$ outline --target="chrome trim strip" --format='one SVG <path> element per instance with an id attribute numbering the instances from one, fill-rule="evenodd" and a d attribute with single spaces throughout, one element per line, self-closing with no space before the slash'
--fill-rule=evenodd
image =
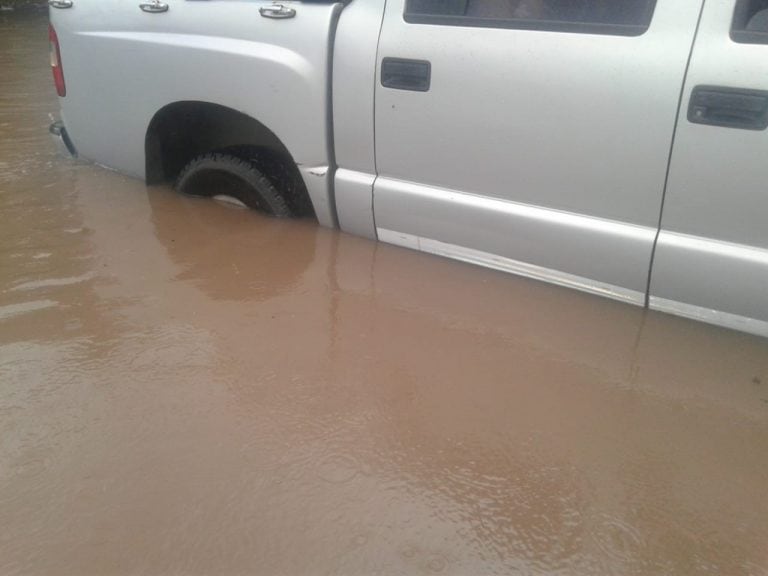
<path id="1" fill-rule="evenodd" d="M 659 244 L 682 249 L 732 259 L 746 261 L 762 265 L 768 265 L 768 250 L 746 245 L 714 240 L 702 237 L 666 231 L 662 231 L 659 236 Z"/>
<path id="2" fill-rule="evenodd" d="M 377 227 L 379 241 L 424 252 L 442 256 L 481 266 L 583 291 L 643 307 L 646 299 L 644 293 L 553 270 L 485 252 L 430 239 Z"/>
<path id="3" fill-rule="evenodd" d="M 759 336 L 768 337 L 768 322 L 715 310 L 657 297 L 651 296 L 648 301 L 650 309 L 675 315 L 727 328 L 750 333 Z"/>

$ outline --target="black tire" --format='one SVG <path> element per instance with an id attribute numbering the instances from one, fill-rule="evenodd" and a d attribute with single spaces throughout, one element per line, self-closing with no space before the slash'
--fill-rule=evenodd
<path id="1" fill-rule="evenodd" d="M 185 194 L 193 196 L 206 196 L 227 195 L 236 198 L 249 207 L 276 217 L 290 217 L 291 212 L 285 200 L 269 179 L 250 162 L 229 154 L 219 153 L 208 153 L 195 158 L 186 165 L 177 178 L 175 188 Z"/>

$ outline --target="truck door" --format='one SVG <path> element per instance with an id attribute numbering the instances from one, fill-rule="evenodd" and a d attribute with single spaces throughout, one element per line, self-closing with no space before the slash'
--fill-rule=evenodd
<path id="1" fill-rule="evenodd" d="M 380 42 L 375 110 L 377 177 L 373 192 L 377 235 L 383 240 L 555 282 L 641 304 L 645 301 L 652 248 L 655 240 L 680 92 L 703 0 L 388 0 Z"/>
<path id="2" fill-rule="evenodd" d="M 768 130 L 768 1 L 764 0 L 706 2 L 686 81 L 674 145 L 660 233 L 653 266 L 650 296 L 651 307 L 768 336 Z"/>

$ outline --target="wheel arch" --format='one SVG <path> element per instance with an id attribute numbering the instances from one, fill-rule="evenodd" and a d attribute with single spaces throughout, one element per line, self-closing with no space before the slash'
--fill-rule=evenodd
<path id="1" fill-rule="evenodd" d="M 268 177 L 275 179 L 275 185 L 296 197 L 305 210 L 299 211 L 308 214 L 313 209 L 303 180 L 291 153 L 279 138 L 265 125 L 249 115 L 229 107 L 214 103 L 194 100 L 168 103 L 156 112 L 149 123 L 145 137 L 145 171 L 147 183 L 151 185 L 174 181 L 187 163 L 203 154 L 220 151 L 226 151 L 243 157 L 258 156 L 264 161 L 262 168 Z M 281 166 L 278 174 L 277 165 Z"/>

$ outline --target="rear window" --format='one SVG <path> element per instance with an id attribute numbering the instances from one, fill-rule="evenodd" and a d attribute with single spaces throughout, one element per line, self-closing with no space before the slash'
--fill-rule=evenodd
<path id="1" fill-rule="evenodd" d="M 525 29 L 634 36 L 642 34 L 649 27 L 655 6 L 656 0 L 407 0 L 405 16 L 406 21 L 416 23 Z"/>
<path id="2" fill-rule="evenodd" d="M 768 44 L 768 0 L 740 0 L 737 4 L 734 15 L 731 31 L 731 37 L 735 42 L 746 43 Z"/>

